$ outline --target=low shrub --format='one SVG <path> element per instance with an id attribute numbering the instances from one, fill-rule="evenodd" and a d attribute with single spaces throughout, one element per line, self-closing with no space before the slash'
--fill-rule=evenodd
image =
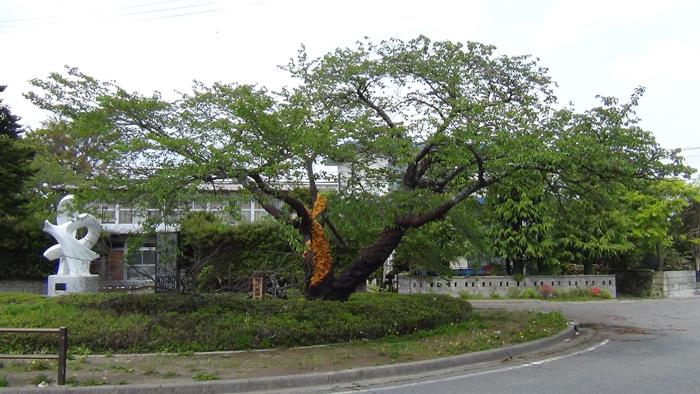
<path id="1" fill-rule="evenodd" d="M 255 301 L 232 295 L 117 294 L 73 295 L 54 298 L 0 294 L 0 320 L 7 327 L 68 327 L 72 355 L 87 349 L 94 353 L 115 352 L 178 352 L 230 350 L 309 345 L 385 337 L 389 335 L 400 335 L 468 319 L 472 306 L 464 300 L 438 295 L 400 295 L 392 293 L 360 293 L 353 295 L 348 302 L 267 299 Z M 13 352 L 31 353 L 41 350 L 55 352 L 56 338 L 46 335 L 8 335 L 0 337 L 0 353 Z"/>
<path id="2" fill-rule="evenodd" d="M 605 290 L 607 289 L 602 289 L 594 287 L 589 289 L 588 290 L 588 291 L 591 297 L 595 298 L 606 299 L 610 299 L 613 297 L 612 296 L 609 291 Z"/>
<path id="3" fill-rule="evenodd" d="M 508 289 L 507 294 L 507 298 L 514 299 L 521 298 L 521 291 L 517 288 L 512 287 Z"/>
<path id="4" fill-rule="evenodd" d="M 547 299 L 547 298 L 551 298 L 554 296 L 555 290 L 553 286 L 549 284 L 543 284 L 537 288 L 538 292 L 541 297 Z"/>
<path id="5" fill-rule="evenodd" d="M 509 289 L 505 298 L 510 299 L 543 299 L 557 301 L 580 301 L 600 299 L 612 299 L 611 295 L 607 290 L 595 287 L 591 288 L 587 288 L 573 289 L 565 291 L 561 291 L 554 289 L 551 285 L 545 284 L 536 288 L 525 288 L 522 291 L 516 288 Z M 464 299 L 483 299 L 484 297 L 465 294 L 459 295 Z M 491 297 L 494 298 L 501 298 L 499 297 Z"/>
<path id="6" fill-rule="evenodd" d="M 553 299 L 556 300 L 565 300 L 580 301 L 600 299 L 611 299 L 612 297 L 610 293 L 606 290 L 595 287 L 593 288 L 586 288 L 572 289 L 567 291 L 561 292 L 555 292 Z"/>
<path id="7" fill-rule="evenodd" d="M 531 288 L 525 288 L 520 294 L 520 298 L 529 299 L 535 299 L 540 297 L 540 295 L 535 289 Z"/>

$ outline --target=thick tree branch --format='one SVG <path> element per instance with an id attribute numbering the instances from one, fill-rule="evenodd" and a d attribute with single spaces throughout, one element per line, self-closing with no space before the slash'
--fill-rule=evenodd
<path id="1" fill-rule="evenodd" d="M 439 206 L 431 210 L 421 214 L 409 215 L 397 218 L 394 223 L 401 228 L 417 228 L 429 222 L 443 219 L 450 209 L 477 191 L 486 187 L 496 182 L 498 180 L 494 179 L 492 180 L 479 180 L 464 188 L 447 201 Z"/>
<path id="2" fill-rule="evenodd" d="M 502 179 L 506 178 L 519 171 L 529 169 L 536 169 L 542 171 L 551 171 L 547 167 L 526 165 L 515 165 L 509 170 L 498 176 L 492 177 L 487 179 L 484 175 L 484 167 L 480 168 L 477 180 L 469 185 L 460 190 L 457 194 L 453 195 L 449 200 L 437 207 L 421 214 L 407 215 L 398 218 L 393 222 L 398 226 L 406 229 L 411 227 L 417 228 L 429 222 L 437 220 L 443 219 L 450 209 L 477 191 L 487 187 L 498 182 Z M 457 168 L 454 172 L 459 173 Z"/>
<path id="3" fill-rule="evenodd" d="M 478 176 L 480 181 L 483 181 L 484 177 L 484 156 L 477 152 L 476 148 L 471 144 L 467 144 L 467 147 L 474 157 L 477 165 L 478 171 L 477 169 Z"/>
<path id="4" fill-rule="evenodd" d="M 358 87 L 355 92 L 361 102 L 365 105 L 370 108 L 381 117 L 388 126 L 392 129 L 396 129 L 397 125 L 386 112 L 386 111 L 377 105 L 366 96 L 362 89 Z"/>
<path id="5" fill-rule="evenodd" d="M 265 210 L 269 214 L 277 220 L 285 222 L 288 222 L 288 218 L 283 217 L 282 211 L 278 208 L 272 204 L 268 203 L 268 195 L 263 192 L 256 184 L 250 182 L 245 179 L 242 185 L 253 194 L 258 202 Z"/>
<path id="6" fill-rule="evenodd" d="M 308 158 L 305 163 L 306 170 L 309 183 L 310 199 L 310 206 L 313 207 L 316 201 L 318 195 L 318 191 L 317 186 L 315 180 L 315 175 L 313 171 L 313 164 L 314 158 Z"/>
<path id="7" fill-rule="evenodd" d="M 171 136 L 159 125 L 146 123 L 143 119 L 136 119 L 132 121 L 125 118 L 120 118 L 120 120 L 126 123 L 126 124 L 138 127 L 162 139 L 171 140 L 178 140 Z M 191 145 L 185 144 L 177 144 L 174 146 L 162 146 L 168 151 L 179 154 L 197 164 L 203 164 L 203 159 L 192 150 Z M 159 141 L 159 145 L 163 145 L 163 142 Z M 155 137 L 150 139 L 155 140 Z"/>
<path id="8" fill-rule="evenodd" d="M 407 167 L 404 173 L 403 182 L 406 186 L 410 188 L 414 188 L 417 184 L 417 180 L 420 175 L 418 175 L 418 166 L 423 159 L 433 150 L 434 144 L 428 143 L 423 146 L 414 159 Z"/>
<path id="9" fill-rule="evenodd" d="M 409 102 L 413 102 L 424 105 L 432 109 L 440 118 L 443 122 L 444 123 L 446 122 L 448 117 L 444 115 L 442 110 L 436 105 L 426 101 L 418 97 L 411 97 L 406 101 Z"/>
<path id="10" fill-rule="evenodd" d="M 425 174 L 435 162 L 434 161 L 431 157 L 427 157 L 423 159 L 420 162 L 416 171 L 416 179 L 417 179 L 425 175 Z"/>
<path id="11" fill-rule="evenodd" d="M 428 143 L 421 149 L 412 162 L 405 171 L 403 180 L 405 185 L 411 188 L 418 186 L 427 187 L 427 183 L 420 181 L 420 178 L 424 175 L 434 162 L 427 157 L 433 150 L 436 145 L 435 143 Z M 460 111 L 456 108 L 452 107 L 448 116 L 444 117 L 441 114 L 442 122 L 436 129 L 434 135 L 442 134 L 448 128 L 455 116 Z M 446 184 L 450 182 L 457 174 L 463 170 L 463 167 L 455 174 L 451 176 L 448 174 L 449 179 L 440 187 L 438 189 L 442 190 Z M 442 182 L 438 181 L 439 185 Z"/>
<path id="12" fill-rule="evenodd" d="M 348 248 L 349 244 L 345 238 L 339 233 L 337 229 L 332 222 L 328 217 L 324 215 L 323 220 L 323 224 L 327 225 L 327 226 L 335 237 L 342 245 L 344 248 Z"/>
<path id="13" fill-rule="evenodd" d="M 258 172 L 248 172 L 248 177 L 253 180 L 261 192 L 278 199 L 281 200 L 291 207 L 302 220 L 302 222 L 310 222 L 311 220 L 308 212 L 303 202 L 300 200 L 292 196 L 288 192 L 270 187 L 262 178 Z"/>
<path id="14" fill-rule="evenodd" d="M 464 171 L 466 167 L 462 166 L 457 166 L 450 171 L 442 178 L 438 180 L 433 181 L 435 180 L 418 179 L 417 183 L 422 187 L 429 189 L 438 193 L 442 193 L 447 185 L 457 176 Z M 480 172 L 479 179 L 484 180 L 482 175 Z"/>
<path id="15" fill-rule="evenodd" d="M 422 74 L 416 72 L 411 70 L 406 71 L 416 78 L 420 79 L 424 83 L 429 87 L 430 93 L 436 97 L 445 104 L 449 104 L 449 102 L 440 92 L 434 85 L 435 81 Z M 453 100 L 456 99 L 457 95 L 453 87 L 447 86 L 441 83 L 441 88 L 448 94 L 449 98 Z"/>

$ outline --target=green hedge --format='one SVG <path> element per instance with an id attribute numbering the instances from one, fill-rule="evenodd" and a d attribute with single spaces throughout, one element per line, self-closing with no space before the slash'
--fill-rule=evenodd
<path id="1" fill-rule="evenodd" d="M 255 271 L 266 271 L 275 272 L 278 276 L 294 282 L 304 277 L 301 253 L 294 251 L 290 245 L 290 235 L 281 224 L 271 220 L 264 220 L 259 223 L 231 225 L 222 223 L 210 214 L 199 213 L 188 216 L 182 223 L 181 236 L 182 257 L 180 262 L 185 269 L 197 264 L 197 256 L 203 257 L 207 262 L 201 271 L 194 272 L 199 290 L 211 292 L 222 290 L 232 290 L 229 286 L 241 278 L 247 278 Z"/>
<path id="2" fill-rule="evenodd" d="M 346 302 L 271 299 L 254 301 L 231 295 L 177 295 L 169 294 L 123 295 L 119 294 L 77 295 L 49 298 L 34 295 L 0 294 L 0 325 L 8 327 L 68 327 L 72 351 L 111 352 L 174 352 L 232 350 L 311 345 L 406 334 L 415 331 L 463 321 L 470 315 L 471 305 L 466 301 L 445 296 L 425 295 L 370 294 L 362 293 L 354 295 Z M 55 349 L 55 339 L 38 335 L 6 335 L 0 336 L 0 352 L 32 352 L 42 349 Z"/>

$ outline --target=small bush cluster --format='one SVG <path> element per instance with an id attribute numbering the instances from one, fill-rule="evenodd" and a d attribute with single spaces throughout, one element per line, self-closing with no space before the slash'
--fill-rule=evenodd
<path id="1" fill-rule="evenodd" d="M 598 288 L 599 287 L 574 289 L 565 291 L 558 291 L 551 286 L 546 284 L 538 287 L 536 293 L 534 289 L 525 289 L 519 298 L 534 298 L 558 300 L 578 300 L 601 299 L 612 299 L 611 295 L 607 290 Z M 533 297 L 532 292 L 533 293 L 537 294 Z M 531 293 L 526 291 L 531 290 Z"/>
<path id="2" fill-rule="evenodd" d="M 555 293 L 555 290 L 553 286 L 549 284 L 543 284 L 537 288 L 540 296 L 543 298 L 547 299 L 548 298 L 552 298 Z"/>
<path id="3" fill-rule="evenodd" d="M 513 298 L 517 298 L 532 299 L 540 298 L 540 293 L 538 293 L 535 289 L 531 288 L 525 288 L 518 296 L 516 288 L 514 296 Z"/>
<path id="4" fill-rule="evenodd" d="M 531 287 L 521 290 L 514 288 L 509 289 L 506 296 L 502 297 L 496 293 L 492 294 L 489 298 L 494 299 L 499 299 L 503 298 L 510 299 L 544 299 L 557 301 L 564 301 L 568 300 L 575 301 L 581 301 L 601 299 L 612 299 L 611 294 L 606 290 L 595 287 L 591 288 L 586 288 L 574 289 L 566 291 L 559 291 L 555 289 L 550 285 L 546 284 L 533 288 Z M 460 296 L 463 299 L 482 299 L 487 297 L 478 295 L 474 295 L 466 293 L 461 293 Z"/>
<path id="5" fill-rule="evenodd" d="M 229 350 L 311 345 L 405 334 L 446 324 L 464 321 L 472 313 L 469 302 L 445 296 L 419 295 L 408 296 L 389 293 L 374 294 L 363 293 L 353 295 L 348 302 L 267 299 L 256 301 L 229 295 L 118 294 L 76 295 L 51 298 L 37 296 L 0 294 L 0 322 L 9 327 L 68 327 L 71 352 L 134 352 L 179 352 Z M 7 335 L 0 338 L 0 353 L 11 352 L 31 353 L 43 349 L 54 353 L 56 345 L 55 338 L 44 335 Z"/>

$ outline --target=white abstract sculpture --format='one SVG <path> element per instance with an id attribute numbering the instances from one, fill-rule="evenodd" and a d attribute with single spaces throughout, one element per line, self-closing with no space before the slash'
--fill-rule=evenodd
<path id="1" fill-rule="evenodd" d="M 48 289 L 49 295 L 55 295 L 59 292 L 91 292 L 96 291 L 97 275 L 91 275 L 89 271 L 91 262 L 100 256 L 90 249 L 99 239 L 101 224 L 95 217 L 89 214 L 75 214 L 73 207 L 74 195 L 68 195 L 60 200 L 57 209 L 56 225 L 45 221 L 43 230 L 53 236 L 59 244 L 50 247 L 44 252 L 44 256 L 50 260 L 59 259 L 58 274 L 49 276 L 49 285 Z M 87 228 L 87 234 L 80 239 L 77 239 L 77 231 L 82 228 Z"/>

